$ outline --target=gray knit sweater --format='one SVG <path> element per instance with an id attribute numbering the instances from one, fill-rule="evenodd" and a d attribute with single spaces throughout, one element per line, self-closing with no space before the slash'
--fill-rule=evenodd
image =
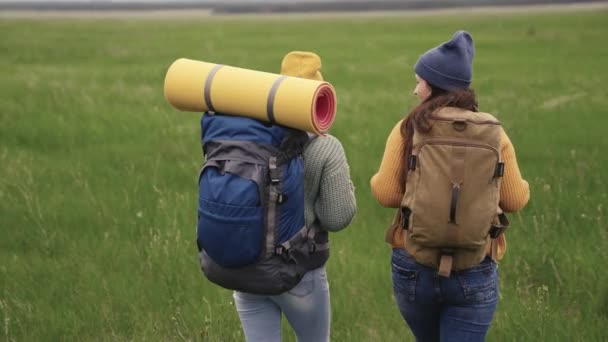
<path id="1" fill-rule="evenodd" d="M 326 231 L 339 231 L 350 224 L 356 213 L 356 201 L 354 193 L 354 188 L 351 181 L 349 169 L 344 150 L 340 142 L 333 136 L 327 135 L 314 138 L 306 145 L 303 155 L 304 163 L 305 222 L 308 227 L 315 225 Z"/>

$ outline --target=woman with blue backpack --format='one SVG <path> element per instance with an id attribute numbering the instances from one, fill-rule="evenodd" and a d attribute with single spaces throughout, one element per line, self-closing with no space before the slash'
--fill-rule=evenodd
<path id="1" fill-rule="evenodd" d="M 281 341 L 281 314 L 283 313 L 293 329 L 299 342 L 316 342 L 329 341 L 330 329 L 330 303 L 329 288 L 325 268 L 322 266 L 305 273 L 302 279 L 294 288 L 280 295 L 258 295 L 235 291 L 234 298 L 238 313 L 248 342 Z M 319 226 L 318 240 L 327 243 L 327 232 L 341 230 L 351 222 L 356 212 L 356 203 L 348 165 L 344 151 L 339 141 L 330 135 L 315 137 L 311 135 L 311 140 L 306 144 L 303 152 L 304 170 L 304 209 L 306 226 Z M 318 80 L 322 80 L 320 58 L 314 53 L 296 51 L 286 55 L 282 63 L 281 74 Z"/>
<path id="2" fill-rule="evenodd" d="M 300 342 L 317 342 L 330 341 L 330 296 L 325 264 L 329 256 L 328 232 L 336 232 L 348 226 L 356 213 L 356 203 L 347 160 L 341 143 L 331 135 L 320 136 L 248 118 L 206 112 L 201 122 L 203 147 L 206 157 L 199 181 L 199 203 L 198 240 L 202 269 L 209 280 L 225 288 L 234 290 L 233 296 L 247 342 L 281 342 L 281 319 L 284 314 Z M 282 61 L 281 75 L 322 81 L 320 57 L 313 53 L 294 51 L 287 54 Z"/>
<path id="3" fill-rule="evenodd" d="M 391 262 L 394 295 L 399 310 L 418 341 L 484 341 L 499 299 L 497 264 L 506 251 L 506 241 L 503 233 L 509 223 L 503 212 L 514 212 L 523 208 L 529 200 L 529 185 L 520 175 L 513 145 L 498 121 L 490 114 L 479 112 L 475 93 L 469 88 L 472 78 L 472 63 L 475 50 L 472 37 L 468 32 L 458 31 L 450 40 L 431 49 L 421 55 L 414 67 L 416 82 L 414 93 L 421 101 L 407 117 L 396 124 L 389 136 L 379 171 L 371 178 L 371 189 L 378 202 L 386 207 L 399 208 L 394 220 L 386 235 L 386 239 L 393 249 Z"/>

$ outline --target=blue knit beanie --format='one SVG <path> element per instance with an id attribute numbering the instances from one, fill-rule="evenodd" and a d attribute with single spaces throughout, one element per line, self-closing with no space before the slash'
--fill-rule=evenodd
<path id="1" fill-rule="evenodd" d="M 451 90 L 464 88 L 468 88 L 472 80 L 472 63 L 475 51 L 472 37 L 467 31 L 457 31 L 449 41 L 429 50 L 420 56 L 414 68 L 415 72 L 423 79 L 432 85 L 445 90 Z"/>

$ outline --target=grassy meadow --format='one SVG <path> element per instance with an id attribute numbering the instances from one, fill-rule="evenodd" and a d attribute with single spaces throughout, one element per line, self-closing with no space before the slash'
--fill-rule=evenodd
<path id="1" fill-rule="evenodd" d="M 496 114 L 513 140 L 523 175 L 531 184 L 532 200 L 522 212 L 511 216 L 508 253 L 500 265 L 501 300 L 487 340 L 494 341 L 608 341 L 608 197 L 608 139 L 605 132 L 608 126 L 608 10 L 555 13 L 368 17 L 276 18 L 101 19 L 0 19 L 0 341 L 244 341 L 230 291 L 209 284 L 199 270 L 195 240 L 197 176 L 202 160 L 199 137 L 199 114 L 174 111 L 163 98 L 164 73 L 173 60 L 183 57 L 278 73 L 283 55 L 292 50 L 313 50 L 323 58 L 323 76 L 337 88 L 339 107 L 332 133 L 344 143 L 357 193 L 358 214 L 350 228 L 331 236 L 332 256 L 327 265 L 332 305 L 332 341 L 414 341 L 392 298 L 389 249 L 382 239 L 393 210 L 380 207 L 370 194 L 369 180 L 379 165 L 387 135 L 396 122 L 415 104 L 413 65 L 420 53 L 448 39 L 458 29 L 470 30 L 476 41 L 473 88 L 478 92 L 481 110 Z M 296 341 L 285 323 L 284 341 Z"/>

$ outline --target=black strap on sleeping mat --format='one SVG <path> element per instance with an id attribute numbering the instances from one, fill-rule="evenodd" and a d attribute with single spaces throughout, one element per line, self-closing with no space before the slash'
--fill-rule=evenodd
<path id="1" fill-rule="evenodd" d="M 204 97 L 205 103 L 209 111 L 215 112 L 215 110 L 212 103 L 210 91 L 211 89 L 211 85 L 214 77 L 218 70 L 224 66 L 220 64 L 219 64 L 215 66 L 214 66 L 209 73 L 205 82 L 204 91 Z"/>

